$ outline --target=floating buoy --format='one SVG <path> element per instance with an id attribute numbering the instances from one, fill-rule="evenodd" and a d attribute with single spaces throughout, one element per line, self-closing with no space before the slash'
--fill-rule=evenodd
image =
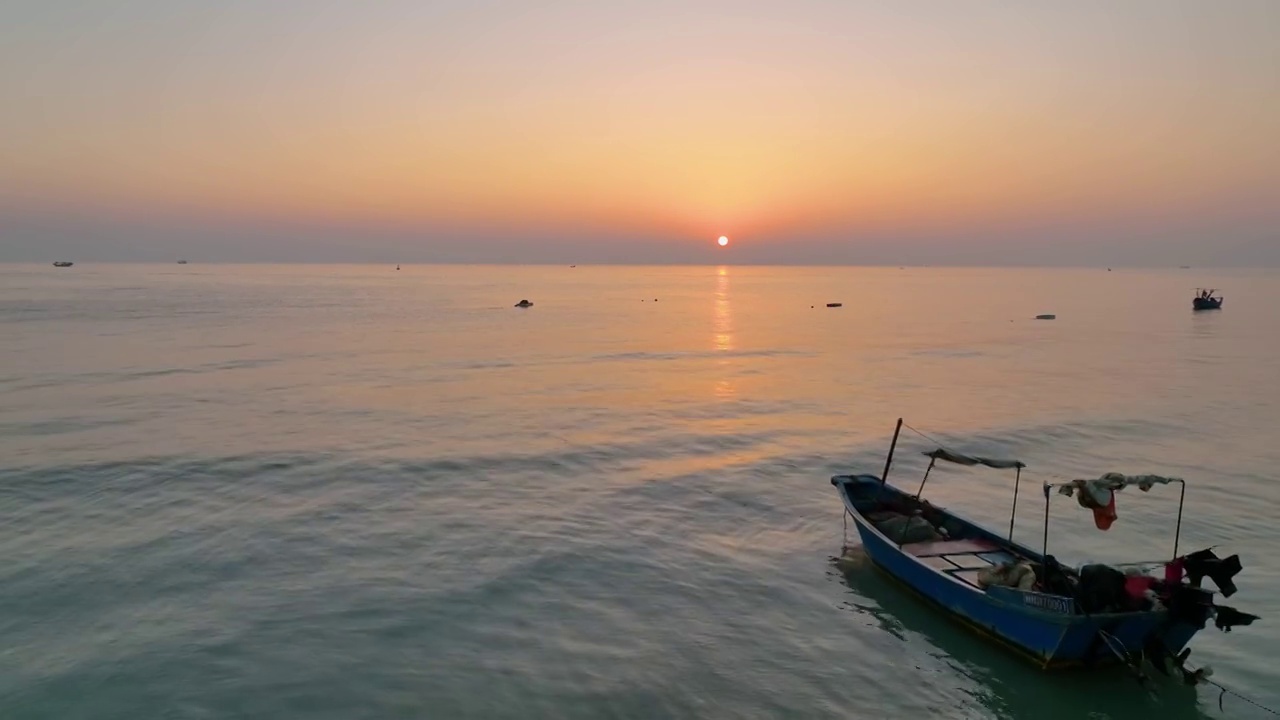
<path id="1" fill-rule="evenodd" d="M 836 302 L 832 303 L 828 303 L 827 302 L 826 307 L 831 308 L 835 308 L 842 307 L 842 303 Z"/>

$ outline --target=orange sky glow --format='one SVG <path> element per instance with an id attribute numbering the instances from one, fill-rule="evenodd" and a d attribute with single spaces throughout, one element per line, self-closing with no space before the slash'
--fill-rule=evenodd
<path id="1" fill-rule="evenodd" d="M 15 100 L 0 123 L 0 211 L 42 206 L 128 216 L 159 212 L 204 218 L 275 219 L 414 230 L 423 240 L 404 239 L 406 250 L 446 241 L 450 233 L 564 233 L 702 243 L 726 233 L 736 242 L 783 243 L 797 236 L 932 235 L 1047 224 L 1078 214 L 1124 220 L 1169 214 L 1172 229 L 1191 214 L 1224 218 L 1259 213 L 1280 199 L 1280 167 L 1275 140 L 1280 124 L 1280 10 L 1272 3 L 1241 3 L 1217 9 L 1191 4 L 1104 6 L 912 5 L 808 2 L 795 5 L 655 2 L 463 5 L 382 2 L 361 11 L 338 3 L 228 6 L 166 13 L 152 24 L 138 21 L 162 2 L 130 2 L 131 14 L 106 16 L 91 4 L 60 14 L 24 0 L 0 14 L 12 42 L 0 43 L 0 85 Z"/>

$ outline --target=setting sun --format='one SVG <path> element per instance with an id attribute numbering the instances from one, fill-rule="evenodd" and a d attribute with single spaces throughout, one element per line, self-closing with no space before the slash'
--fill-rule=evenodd
<path id="1" fill-rule="evenodd" d="M 717 241 L 719 245 L 723 247 L 728 245 L 729 239 L 725 236 L 720 236 Z"/>

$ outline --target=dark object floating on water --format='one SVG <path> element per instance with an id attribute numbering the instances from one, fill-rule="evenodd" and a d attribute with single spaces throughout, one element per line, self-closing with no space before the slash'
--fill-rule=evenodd
<path id="1" fill-rule="evenodd" d="M 576 264 L 575 265 L 571 265 L 568 267 L 572 268 L 576 268 Z"/>
<path id="2" fill-rule="evenodd" d="M 516 303 L 514 307 L 530 307 L 534 304 L 526 299 L 522 299 L 520 302 Z"/>
<path id="3" fill-rule="evenodd" d="M 842 307 L 842 303 L 836 302 L 832 303 L 828 303 L 827 302 L 826 307 L 831 308 L 835 308 Z"/>
<path id="4" fill-rule="evenodd" d="M 70 261 L 56 261 L 52 263 L 54 267 L 64 268 L 67 267 L 71 267 L 74 263 Z"/>
<path id="5" fill-rule="evenodd" d="M 176 263 L 182 265 L 188 264 L 188 261 L 184 259 L 176 261 L 178 262 Z"/>
<path id="6" fill-rule="evenodd" d="M 1056 319 L 1056 314 L 1041 314 L 1036 316 L 1035 315 L 1035 319 L 1040 320 L 1052 320 Z"/>
<path id="7" fill-rule="evenodd" d="M 399 264 L 398 265 L 397 263 L 396 269 L 398 272 L 401 268 Z"/>
<path id="8" fill-rule="evenodd" d="M 899 419 L 880 478 L 870 474 L 838 475 L 831 478 L 848 516 L 853 519 L 866 556 L 887 573 L 932 602 L 936 609 L 999 641 L 1045 669 L 1108 663 L 1132 666 L 1131 658 L 1143 648 L 1158 647 L 1176 659 L 1211 617 L 1227 615 L 1227 625 L 1246 625 L 1257 617 L 1215 605 L 1215 592 L 1200 585 L 1208 577 L 1225 598 L 1235 593 L 1234 577 L 1241 569 L 1238 555 L 1220 559 L 1209 550 L 1185 554 L 1178 553 L 1186 483 L 1180 478 L 1109 473 L 1098 478 L 1042 485 L 1046 506 L 1054 495 L 1071 497 L 1092 512 L 1095 527 L 1105 531 L 1116 519 L 1116 494 L 1124 488 L 1177 484 L 1181 491 L 1171 561 L 1068 567 L 1047 553 L 1047 525 L 1039 551 L 1012 540 L 1023 461 L 967 455 L 941 448 L 924 453 L 931 460 L 916 494 L 886 484 L 903 421 Z M 920 498 L 930 472 L 938 462 L 1016 470 L 1009 529 L 991 530 Z M 1122 494 L 1136 501 L 1135 492 Z"/>
<path id="9" fill-rule="evenodd" d="M 1221 296 L 1214 296 L 1216 289 L 1197 289 L 1197 295 L 1193 300 L 1193 311 L 1221 309 L 1224 298 Z"/>

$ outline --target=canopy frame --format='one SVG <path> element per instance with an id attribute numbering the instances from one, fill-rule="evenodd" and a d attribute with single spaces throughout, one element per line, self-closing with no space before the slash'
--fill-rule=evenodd
<path id="1" fill-rule="evenodd" d="M 1177 560 L 1179 547 L 1181 524 L 1185 502 L 1186 482 L 1181 478 L 1166 478 L 1168 480 L 1159 484 L 1177 483 L 1180 485 L 1179 502 L 1175 530 L 1172 559 Z M 1042 485 L 1045 497 L 1044 524 L 1042 543 L 1042 558 L 1048 556 L 1047 549 L 1050 499 L 1054 488 L 1058 488 L 1075 483 L 1059 483 L 1055 484 L 1046 482 Z M 1112 488 L 1111 492 L 1141 483 L 1131 482 L 1126 479 L 1115 488 Z M 1080 488 L 1080 492 L 1085 492 L 1085 488 Z"/>
<path id="2" fill-rule="evenodd" d="M 1009 526 L 1008 540 L 1012 542 L 1016 518 L 1016 510 L 1020 485 L 1021 471 L 1027 465 L 1019 460 L 995 459 L 958 453 L 939 447 L 934 450 L 922 453 L 931 459 L 914 498 L 919 501 L 931 472 L 939 460 L 966 466 L 982 466 L 995 469 L 1015 469 L 1015 486 Z M 891 460 L 902 421 L 899 418 L 886 464 L 886 475 Z M 884 480 L 882 475 L 882 485 Z"/>

